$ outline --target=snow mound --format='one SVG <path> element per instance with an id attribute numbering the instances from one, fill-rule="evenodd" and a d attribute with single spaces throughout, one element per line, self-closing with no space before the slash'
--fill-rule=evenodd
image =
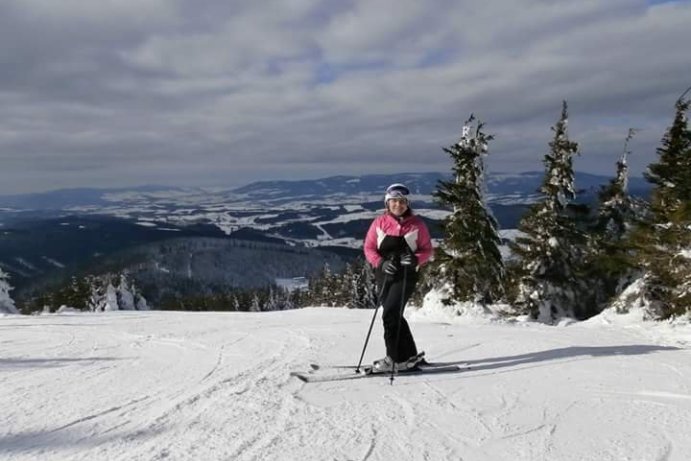
<path id="1" fill-rule="evenodd" d="M 471 302 L 454 303 L 446 306 L 443 301 L 446 296 L 444 291 L 433 289 L 425 295 L 422 306 L 415 310 L 411 311 L 409 318 L 414 321 L 440 322 L 444 323 L 467 324 L 487 323 L 505 320 L 509 320 L 506 314 L 510 306 L 501 304 L 491 305 L 483 305 L 479 303 Z"/>
<path id="2" fill-rule="evenodd" d="M 624 314 L 634 322 L 639 321 L 650 320 L 654 318 L 654 307 L 652 302 L 646 298 L 645 294 L 646 290 L 646 282 L 645 277 L 641 277 L 626 288 L 611 305 L 609 308 L 604 310 L 598 317 L 602 316 L 611 320 L 617 316 Z M 620 321 L 623 317 L 618 318 Z"/>
<path id="3" fill-rule="evenodd" d="M 580 323 L 586 327 L 594 327 L 608 326 L 621 329 L 637 330 L 659 344 L 672 344 L 684 347 L 691 346 L 691 320 L 688 316 L 684 317 L 666 320 L 654 320 L 654 308 L 652 302 L 645 297 L 645 278 L 642 277 L 630 285 L 610 306 L 598 315 Z"/>
<path id="4" fill-rule="evenodd" d="M 613 308 L 609 308 L 600 314 L 585 321 L 581 322 L 581 326 L 598 328 L 605 327 L 621 330 L 630 330 L 635 331 L 651 340 L 657 344 L 678 346 L 683 348 L 687 348 L 691 347 L 691 321 L 687 318 L 681 318 L 657 321 L 648 319 L 642 309 L 633 309 L 626 313 L 617 313 Z"/>
<path id="5" fill-rule="evenodd" d="M 67 305 L 63 305 L 58 309 L 57 309 L 56 313 L 60 314 L 71 313 L 81 313 L 83 312 L 79 309 L 73 307 L 65 306 Z"/>

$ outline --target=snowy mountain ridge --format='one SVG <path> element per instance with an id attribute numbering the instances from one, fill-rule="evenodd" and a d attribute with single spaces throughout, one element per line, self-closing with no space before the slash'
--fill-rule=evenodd
<path id="1" fill-rule="evenodd" d="M 145 186 L 129 188 L 107 189 L 82 188 L 78 189 L 66 189 L 40 193 L 0 196 L 0 210 L 69 210 L 90 209 L 96 207 L 134 207 L 138 204 L 155 203 L 160 206 L 202 206 L 207 207 L 211 204 L 231 204 L 235 207 L 242 205 L 250 209 L 258 205 L 277 206 L 293 201 L 317 203 L 332 203 L 374 201 L 380 200 L 384 189 L 393 182 L 406 183 L 418 200 L 428 201 L 439 180 L 446 180 L 450 177 L 442 173 L 431 172 L 427 173 L 402 173 L 382 175 L 336 176 L 312 180 L 259 181 L 233 189 L 211 188 L 187 188 L 163 186 Z M 519 204 L 534 196 L 543 176 L 543 172 L 525 172 L 521 173 L 494 173 L 487 176 L 487 186 L 491 201 L 513 197 Z M 576 184 L 586 195 L 594 192 L 611 178 L 607 176 L 584 173 L 576 173 Z M 632 194 L 644 194 L 651 188 L 643 178 L 633 177 L 628 181 Z"/>

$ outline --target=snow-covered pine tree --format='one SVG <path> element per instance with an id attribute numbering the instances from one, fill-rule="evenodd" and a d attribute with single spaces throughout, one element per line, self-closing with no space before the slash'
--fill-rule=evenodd
<path id="1" fill-rule="evenodd" d="M 117 293 L 118 305 L 120 310 L 136 310 L 134 295 L 131 288 L 129 277 L 127 273 L 121 273 L 119 276 L 119 283 L 117 287 Z"/>
<path id="2" fill-rule="evenodd" d="M 291 290 L 282 289 L 281 292 L 282 310 L 291 310 L 296 308 L 296 301 L 295 303 L 296 298 Z M 295 292 L 300 291 L 298 290 L 294 290 Z"/>
<path id="3" fill-rule="evenodd" d="M 254 293 L 251 299 L 251 302 L 249 308 L 249 312 L 261 312 L 263 309 L 263 304 L 259 297 L 258 293 Z"/>
<path id="4" fill-rule="evenodd" d="M 357 276 L 353 262 L 346 265 L 344 272 L 336 274 L 332 274 L 332 287 L 331 296 L 329 300 L 329 305 L 334 306 L 345 306 L 349 304 L 351 299 L 352 284 Z"/>
<path id="5" fill-rule="evenodd" d="M 587 272 L 588 284 L 591 288 L 592 300 L 589 304 L 593 306 L 592 312 L 586 312 L 586 316 L 594 315 L 600 312 L 613 297 L 621 293 L 626 286 L 632 282 L 637 273 L 629 258 L 631 247 L 628 238 L 635 223 L 641 217 L 645 206 L 629 195 L 627 188 L 628 182 L 628 172 L 627 157 L 630 153 L 628 146 L 636 131 L 630 128 L 624 144 L 624 150 L 616 164 L 616 175 L 608 184 L 602 187 L 598 195 L 598 203 L 597 214 L 589 236 L 587 263 Z"/>
<path id="6" fill-rule="evenodd" d="M 284 289 L 279 287 L 270 287 L 264 309 L 268 311 L 274 311 L 285 310 L 290 308 L 289 300 L 289 296 L 288 291 Z"/>
<path id="7" fill-rule="evenodd" d="M 148 302 L 140 291 L 133 279 L 129 279 L 129 290 L 133 297 L 134 309 L 142 311 L 150 310 L 150 305 L 149 307 Z"/>
<path id="8" fill-rule="evenodd" d="M 242 306 L 237 294 L 233 293 L 231 297 L 231 306 L 233 311 L 240 311 L 242 310 Z"/>
<path id="9" fill-rule="evenodd" d="M 311 305 L 330 307 L 334 306 L 333 294 L 337 291 L 337 278 L 333 273 L 328 263 L 325 263 L 321 272 L 317 276 L 310 279 L 309 282 L 309 293 L 308 300 Z"/>
<path id="10" fill-rule="evenodd" d="M 289 293 L 289 298 L 291 309 L 295 309 L 305 307 L 309 305 L 308 298 L 309 294 L 308 292 L 309 290 L 305 287 L 301 287 L 294 290 Z"/>
<path id="11" fill-rule="evenodd" d="M 632 239 L 637 248 L 637 261 L 646 273 L 645 297 L 650 301 L 654 316 L 658 318 L 668 318 L 684 314 L 691 315 L 691 135 L 686 114 L 689 109 L 690 100 L 683 99 L 691 87 L 676 102 L 676 113 L 672 124 L 663 137 L 661 147 L 657 148 L 658 161 L 650 165 L 644 177 L 654 185 L 652 194 L 648 219 L 639 226 Z"/>
<path id="12" fill-rule="evenodd" d="M 9 275 L 7 274 L 0 267 L 0 313 L 16 314 L 18 311 L 12 298 L 11 297 L 9 292 L 13 289 L 9 282 Z"/>
<path id="13" fill-rule="evenodd" d="M 521 220 L 518 227 L 521 233 L 510 246 L 516 258 L 512 266 L 511 281 L 517 285 L 512 290 L 515 297 L 514 303 L 521 312 L 547 323 L 552 323 L 560 317 L 584 317 L 578 301 L 583 284 L 579 272 L 579 264 L 584 252 L 584 234 L 578 230 L 573 212 L 568 206 L 575 198 L 573 156 L 578 150 L 578 144 L 569 140 L 567 104 L 564 100 L 560 119 L 552 129 L 555 138 L 549 143 L 550 150 L 544 157 L 545 175 L 539 191 L 542 195 L 541 201 L 535 204 Z"/>
<path id="14" fill-rule="evenodd" d="M 141 311 L 146 311 L 150 310 L 150 307 L 146 299 L 141 293 L 137 292 L 136 291 L 135 298 L 135 304 L 136 310 Z"/>
<path id="15" fill-rule="evenodd" d="M 488 142 L 493 139 L 482 131 L 484 125 L 471 116 L 464 124 L 460 140 L 453 145 L 443 149 L 452 158 L 454 179 L 449 181 L 440 181 L 433 195 L 442 206 L 451 210 L 450 215 L 443 220 L 444 237 L 443 241 L 436 251 L 432 271 L 433 277 L 438 284 L 436 288 L 443 290 L 446 304 L 469 301 L 488 303 L 499 301 L 504 295 L 505 270 L 500 250 L 500 238 L 497 231 L 497 223 L 485 202 L 484 165 L 483 157 L 488 151 Z"/>
<path id="16" fill-rule="evenodd" d="M 616 175 L 608 184 L 602 187 L 598 195 L 599 200 L 596 230 L 608 240 L 621 240 L 630 229 L 631 225 L 637 214 L 635 201 L 628 193 L 628 172 L 627 157 L 630 153 L 628 145 L 636 131 L 630 128 L 624 144 L 624 150 L 616 165 Z"/>
<path id="17" fill-rule="evenodd" d="M 363 308 L 367 309 L 374 308 L 378 305 L 376 282 L 373 269 L 367 261 L 362 257 L 358 257 L 350 266 L 350 273 L 352 274 L 349 280 L 349 298 L 346 305 L 350 308 Z"/>
<path id="18" fill-rule="evenodd" d="M 280 310 L 280 302 L 278 298 L 276 290 L 272 287 L 269 287 L 266 296 L 266 298 L 262 306 L 264 311 L 275 311 Z"/>
<path id="19" fill-rule="evenodd" d="M 115 311 L 119 310 L 118 297 L 117 290 L 110 281 L 108 282 L 105 289 L 105 295 L 104 300 L 102 306 L 103 311 Z"/>
<path id="20" fill-rule="evenodd" d="M 89 296 L 86 307 L 90 312 L 100 312 L 104 310 L 105 304 L 105 287 L 102 280 L 98 277 L 91 275 L 85 277 L 86 282 L 89 287 Z"/>

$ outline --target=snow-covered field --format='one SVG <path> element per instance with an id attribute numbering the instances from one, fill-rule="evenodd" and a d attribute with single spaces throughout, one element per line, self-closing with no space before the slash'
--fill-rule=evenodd
<path id="1" fill-rule="evenodd" d="M 127 312 L 0 317 L 0 460 L 364 460 L 691 460 L 691 338 L 689 327 L 646 326 L 605 316 L 587 322 L 553 327 L 532 323 L 454 322 L 442 317 L 413 314 L 412 329 L 430 361 L 457 363 L 471 369 L 447 374 L 399 376 L 391 386 L 385 377 L 307 384 L 289 375 L 292 370 L 309 370 L 309 364 L 334 365 L 354 364 L 358 357 L 373 311 L 315 308 L 294 311 L 263 313 L 211 313 Z M 366 359 L 370 361 L 384 354 L 378 321 Z"/>

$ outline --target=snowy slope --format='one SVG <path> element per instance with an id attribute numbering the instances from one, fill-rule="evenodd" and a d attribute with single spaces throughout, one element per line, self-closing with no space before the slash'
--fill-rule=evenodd
<path id="1" fill-rule="evenodd" d="M 482 322 L 468 325 L 413 314 L 412 327 L 420 347 L 426 350 L 430 360 L 471 366 L 470 370 L 442 375 L 399 376 L 392 387 L 384 377 L 305 385 L 288 372 L 308 369 L 310 364 L 353 364 L 357 359 L 373 311 L 316 308 L 272 313 L 207 313 L 127 312 L 0 317 L 0 459 L 5 460 L 408 460 L 688 460 L 691 456 L 691 346 L 688 326 L 676 330 L 614 324 L 611 318 L 555 327 L 529 323 Z M 383 351 L 379 321 L 366 360 L 380 357 Z"/>

